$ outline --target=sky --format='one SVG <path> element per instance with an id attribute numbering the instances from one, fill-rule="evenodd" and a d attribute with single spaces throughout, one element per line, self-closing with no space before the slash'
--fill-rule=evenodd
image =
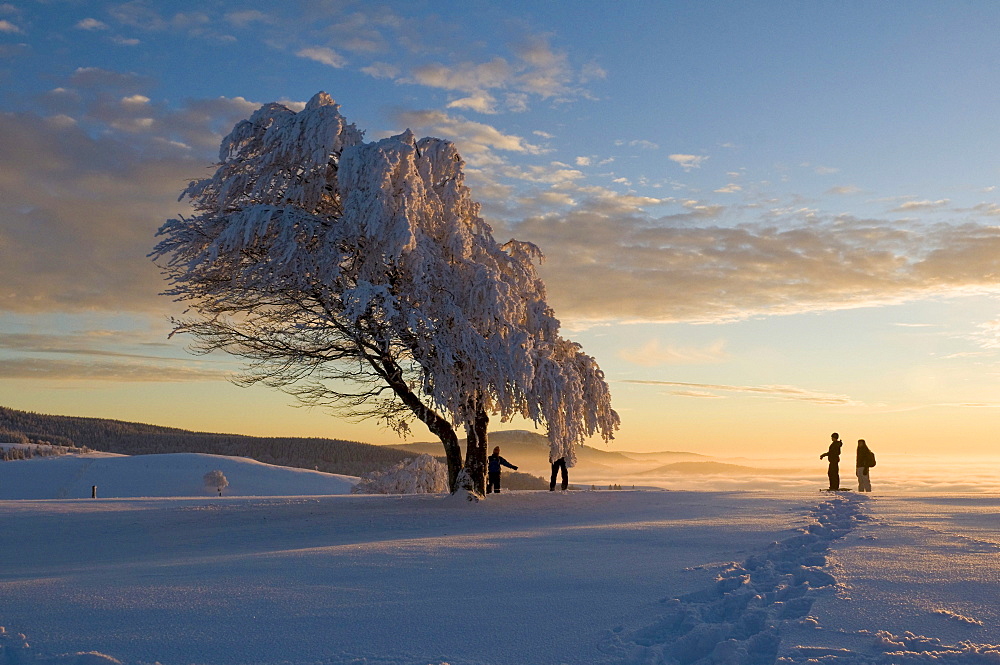
<path id="1" fill-rule="evenodd" d="M 51 0 L 0 3 L 0 405 L 35 412 L 133 420 L 206 431 L 395 442 L 395 433 L 296 406 L 291 396 L 264 388 L 239 388 L 229 381 L 240 365 L 229 357 L 191 355 L 186 339 L 167 337 L 183 306 L 160 294 L 166 284 L 148 256 L 161 223 L 191 210 L 179 196 L 189 180 L 210 175 L 223 135 L 262 104 L 278 101 L 297 111 L 315 92 L 327 91 L 370 141 L 410 130 L 454 141 L 466 163 L 466 181 L 499 241 L 512 237 L 536 243 L 546 256 L 540 270 L 564 332 L 601 363 L 623 422 L 612 450 L 687 450 L 714 455 L 819 457 L 834 430 L 850 443 L 864 437 L 874 450 L 899 454 L 992 453 L 1000 406 L 1000 132 L 1000 7 L 992 2 L 621 2 L 482 2 L 83 2 Z M 531 424 L 494 422 L 494 428 L 529 428 Z M 410 441 L 434 438 L 416 428 Z"/>

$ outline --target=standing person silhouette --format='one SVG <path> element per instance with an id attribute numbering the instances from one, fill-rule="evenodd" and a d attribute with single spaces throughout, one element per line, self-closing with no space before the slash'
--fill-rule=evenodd
<path id="1" fill-rule="evenodd" d="M 874 455 L 867 445 L 864 439 L 859 439 L 858 442 L 856 458 L 856 473 L 858 480 L 858 492 L 872 492 L 869 471 L 871 467 L 875 466 L 875 459 Z"/>
<path id="2" fill-rule="evenodd" d="M 513 470 L 517 470 L 517 466 L 511 464 L 500 455 L 500 446 L 494 448 L 493 454 L 488 457 L 488 479 L 486 493 L 500 493 L 501 475 L 501 466 L 505 466 Z"/>
<path id="3" fill-rule="evenodd" d="M 820 460 L 828 456 L 829 464 L 828 470 L 829 486 L 829 491 L 840 491 L 839 462 L 841 449 L 843 444 L 839 439 L 839 433 L 833 433 L 831 436 L 831 443 L 828 451 L 820 455 Z"/>
<path id="4" fill-rule="evenodd" d="M 550 458 L 551 468 L 550 491 L 554 491 L 556 486 L 557 476 L 557 472 L 561 471 L 561 487 L 562 491 L 566 491 L 568 487 L 568 472 L 565 457 L 561 457 L 553 461 Z"/>

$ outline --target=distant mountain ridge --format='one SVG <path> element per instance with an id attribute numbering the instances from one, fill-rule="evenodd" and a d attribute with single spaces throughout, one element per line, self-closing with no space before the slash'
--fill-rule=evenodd
<path id="1" fill-rule="evenodd" d="M 267 437 L 199 432 L 148 424 L 107 419 L 39 414 L 0 407 L 0 443 L 47 444 L 129 455 L 176 453 L 203 453 L 247 458 L 270 464 L 355 476 L 381 470 L 419 454 L 428 454 L 441 459 L 443 454 L 440 442 L 424 442 L 377 445 L 336 439 L 289 437 Z M 638 452 L 607 450 L 591 446 L 579 446 L 577 450 L 578 463 L 570 472 L 570 482 L 581 477 L 641 478 L 662 474 L 675 475 L 743 475 L 760 471 L 748 466 L 721 463 L 707 455 L 678 451 Z M 502 456 L 520 468 L 518 472 L 504 470 L 504 486 L 513 489 L 547 489 L 550 470 L 548 439 L 540 433 L 524 430 L 498 430 L 489 433 L 489 449 L 500 445 Z"/>
<path id="2" fill-rule="evenodd" d="M 648 453 L 635 453 L 622 451 L 606 450 L 590 446 L 578 446 L 576 471 L 583 474 L 606 473 L 620 474 L 624 472 L 646 470 L 652 465 L 658 466 L 675 462 L 694 462 L 711 459 L 707 456 L 691 452 L 664 451 Z M 549 447 L 547 436 L 526 430 L 499 430 L 488 433 L 488 447 L 491 452 L 494 447 L 499 446 L 503 457 L 521 469 L 544 478 L 550 474 Z M 440 450 L 440 444 L 431 442 L 393 444 L 393 447 L 413 453 L 431 452 L 435 447 Z"/>
<path id="3" fill-rule="evenodd" d="M 249 458 L 266 463 L 354 476 L 390 466 L 411 456 L 391 447 L 335 439 L 283 437 L 257 437 L 242 435 L 208 433 L 123 421 L 95 418 L 47 415 L 0 407 L 0 441 L 15 443 L 46 443 L 130 455 L 194 452 Z"/>
<path id="4" fill-rule="evenodd" d="M 270 464 L 307 469 L 352 476 L 358 476 L 378 470 L 382 470 L 422 452 L 438 457 L 443 455 L 441 443 L 419 451 L 336 439 L 289 437 L 267 437 L 199 432 L 133 422 L 96 418 L 39 414 L 0 407 L 0 442 L 48 444 L 129 455 L 176 453 L 203 453 L 247 458 Z M 547 483 L 539 478 L 521 473 L 510 473 L 505 484 L 512 489 L 547 489 Z"/>

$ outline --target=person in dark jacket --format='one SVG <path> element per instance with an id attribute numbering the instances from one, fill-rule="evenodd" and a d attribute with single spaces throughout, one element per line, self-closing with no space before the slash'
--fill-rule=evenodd
<path id="1" fill-rule="evenodd" d="M 841 449 L 843 444 L 839 439 L 839 433 L 833 433 L 831 436 L 831 443 L 828 451 L 820 455 L 820 460 L 828 456 L 829 463 L 828 474 L 830 491 L 840 491 L 839 462 Z"/>
<path id="2" fill-rule="evenodd" d="M 562 491 L 566 491 L 568 487 L 568 472 L 565 457 L 561 457 L 551 462 L 551 468 L 550 491 L 554 491 L 555 489 L 557 477 L 557 473 L 561 470 L 561 479 L 562 477 L 561 487 Z"/>
<path id="3" fill-rule="evenodd" d="M 867 445 L 864 439 L 859 439 L 858 443 L 856 459 L 856 473 L 858 480 L 858 492 L 872 492 L 869 471 L 871 467 L 875 465 L 875 459 L 874 455 Z"/>
<path id="4" fill-rule="evenodd" d="M 501 466 L 505 466 L 513 470 L 517 470 L 517 466 L 511 464 L 500 455 L 500 446 L 494 448 L 493 454 L 488 457 L 488 479 L 486 493 L 500 493 Z"/>

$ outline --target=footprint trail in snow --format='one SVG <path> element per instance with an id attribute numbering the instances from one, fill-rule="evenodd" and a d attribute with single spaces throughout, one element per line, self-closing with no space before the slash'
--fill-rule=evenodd
<path id="1" fill-rule="evenodd" d="M 845 642 L 862 648 L 825 648 L 782 643 L 783 627 L 826 629 L 810 612 L 814 600 L 837 591 L 837 579 L 825 570 L 831 544 L 847 535 L 858 523 L 869 520 L 863 509 L 868 499 L 860 496 L 836 496 L 817 505 L 811 512 L 812 521 L 793 536 L 773 544 L 768 549 L 722 571 L 711 588 L 665 600 L 665 612 L 654 622 L 637 630 L 616 632 L 601 647 L 615 661 L 631 665 L 904 665 L 923 663 L 963 665 L 1000 664 L 1000 646 L 968 643 L 948 645 L 937 639 L 906 633 L 900 637 L 884 631 L 872 632 L 863 631 L 845 636 Z"/>

